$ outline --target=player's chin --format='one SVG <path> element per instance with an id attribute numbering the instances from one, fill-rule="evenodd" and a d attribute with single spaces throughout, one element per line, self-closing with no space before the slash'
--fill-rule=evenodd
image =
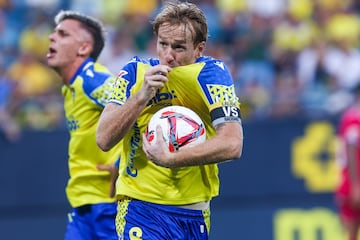
<path id="1" fill-rule="evenodd" d="M 50 67 L 56 67 L 57 66 L 55 58 L 51 57 L 47 57 L 46 60 L 47 65 Z"/>

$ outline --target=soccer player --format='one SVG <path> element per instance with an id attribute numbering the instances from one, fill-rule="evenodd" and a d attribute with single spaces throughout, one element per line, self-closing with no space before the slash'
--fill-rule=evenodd
<path id="1" fill-rule="evenodd" d="M 99 117 L 111 93 L 115 78 L 105 67 L 95 62 L 104 47 L 104 28 L 99 21 L 83 14 L 71 11 L 60 11 L 55 17 L 56 26 L 53 32 L 49 35 L 50 45 L 47 55 L 47 64 L 61 76 L 63 83 L 62 91 L 64 98 L 64 106 L 68 129 L 70 134 L 68 163 L 70 174 L 66 189 L 67 197 L 73 209 L 68 216 L 68 223 L 65 235 L 65 240 L 118 239 L 115 227 L 115 219 L 117 210 L 114 189 L 118 171 L 116 165 L 120 155 L 120 144 L 108 152 L 104 152 L 96 145 L 96 130 Z"/>
<path id="2" fill-rule="evenodd" d="M 340 183 L 335 193 L 340 218 L 349 237 L 349 240 L 357 240 L 358 231 L 360 226 L 360 84 L 354 88 L 355 100 L 354 104 L 347 109 L 341 116 L 338 130 L 341 144 L 339 161 L 341 168 L 341 172 Z"/>
<path id="3" fill-rule="evenodd" d="M 116 222 L 119 239 L 208 239 L 210 228 L 210 200 L 219 194 L 219 184 L 217 163 L 240 158 L 243 144 L 243 136 L 238 98 L 236 97 L 232 78 L 228 69 L 224 62 L 208 56 L 203 56 L 207 39 L 208 31 L 205 15 L 196 5 L 189 3 L 176 3 L 168 1 L 152 23 L 157 39 L 156 44 L 158 59 L 153 58 L 146 60 L 135 57 L 123 67 L 114 86 L 113 96 L 101 114 L 97 131 L 97 143 L 104 151 L 108 151 L 122 139 L 123 145 L 117 185 L 118 211 Z M 157 128 L 157 144 L 150 145 L 144 134 L 148 122 L 156 111 L 168 105 L 182 105 L 195 111 L 202 119 L 206 128 L 207 140 L 203 143 L 171 153 L 161 136 L 161 128 Z"/>

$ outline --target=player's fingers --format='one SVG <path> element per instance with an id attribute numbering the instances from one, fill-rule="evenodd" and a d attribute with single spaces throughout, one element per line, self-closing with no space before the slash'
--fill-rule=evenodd
<path id="1" fill-rule="evenodd" d="M 166 76 L 160 75 L 150 75 L 152 76 L 147 76 L 146 81 L 151 84 L 149 85 L 158 84 L 162 84 L 168 81 L 168 78 Z"/>
<path id="2" fill-rule="evenodd" d="M 155 66 L 150 68 L 146 70 L 145 76 L 146 75 L 150 75 L 148 76 L 154 75 L 158 75 L 167 76 L 168 74 L 171 70 L 172 69 L 168 66 L 164 65 L 157 65 Z"/>
<path id="3" fill-rule="evenodd" d="M 164 137 L 162 133 L 162 129 L 161 125 L 157 125 L 156 128 L 156 137 L 157 143 L 163 142 L 165 141 Z"/>
<path id="4" fill-rule="evenodd" d="M 148 150 L 147 150 L 150 144 L 149 143 L 146 137 L 146 135 L 144 132 L 142 135 L 142 148 L 147 157 L 149 156 Z"/>

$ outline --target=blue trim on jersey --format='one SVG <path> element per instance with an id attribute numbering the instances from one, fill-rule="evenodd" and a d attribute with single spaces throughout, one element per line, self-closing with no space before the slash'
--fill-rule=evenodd
<path id="1" fill-rule="evenodd" d="M 152 66 L 159 65 L 160 63 L 159 59 L 155 58 L 153 58 L 143 59 L 138 56 L 134 56 L 130 61 L 129 63 L 131 64 L 132 63 L 136 63 L 140 62 L 144 64 L 147 64 Z"/>
<path id="2" fill-rule="evenodd" d="M 92 66 L 85 70 L 82 75 L 81 77 L 83 78 L 83 88 L 86 95 L 91 99 L 98 105 L 102 107 L 105 105 L 98 101 L 98 99 L 91 96 L 91 93 L 97 88 L 102 85 L 105 81 L 111 77 L 112 77 L 109 73 L 101 72 L 96 72 L 94 69 L 94 65 L 92 65 Z M 91 76 L 87 75 L 87 71 L 92 71 L 94 75 L 95 76 Z"/>
<path id="3" fill-rule="evenodd" d="M 115 167 L 119 169 L 120 161 L 121 158 L 119 157 L 115 163 Z"/>
<path id="4" fill-rule="evenodd" d="M 195 63 L 205 63 L 205 66 L 201 70 L 198 77 L 199 84 L 200 84 L 207 99 L 210 104 L 214 104 L 213 98 L 211 96 L 210 92 L 208 91 L 207 84 L 216 85 L 229 86 L 229 87 L 233 85 L 233 79 L 228 68 L 225 63 L 221 60 L 213 58 L 209 56 L 202 56 L 197 59 Z M 124 66 L 123 70 L 129 73 L 121 76 L 129 82 L 126 93 L 128 99 L 130 96 L 130 91 L 133 86 L 137 81 L 137 77 L 132 76 L 136 76 L 137 70 L 137 65 L 139 62 L 145 64 L 153 66 L 160 64 L 159 60 L 155 58 L 150 58 L 146 60 L 142 59 L 136 55 L 128 64 Z"/>
<path id="5" fill-rule="evenodd" d="M 137 76 L 136 78 L 137 72 L 137 67 L 138 63 L 141 63 L 153 66 L 157 65 L 161 62 L 159 60 L 154 58 L 150 58 L 146 60 L 141 58 L 137 56 L 134 56 L 130 62 L 124 66 L 122 70 L 128 73 L 124 75 L 123 74 L 122 78 L 126 79 L 129 83 L 127 87 L 126 96 L 128 99 L 130 96 L 130 90 L 136 82 L 137 80 Z"/>
<path id="6" fill-rule="evenodd" d="M 85 60 L 77 70 L 72 78 L 69 82 L 70 85 L 74 83 L 75 79 L 83 72 L 85 66 L 90 62 L 94 62 L 95 61 L 91 58 L 89 58 Z"/>
<path id="7" fill-rule="evenodd" d="M 84 92 L 88 98 L 92 99 L 97 105 L 102 107 L 103 108 L 105 107 L 103 103 L 99 102 L 97 98 L 92 97 L 91 94 L 94 90 L 100 86 L 108 79 L 113 76 L 110 73 L 106 72 L 95 71 L 95 63 L 93 59 L 91 58 L 87 58 L 82 64 L 76 72 L 74 76 L 70 81 L 70 85 L 74 83 L 74 82 L 77 77 L 81 77 L 83 80 L 83 88 Z M 91 73 L 89 72 L 87 71 L 91 71 Z"/>
<path id="8" fill-rule="evenodd" d="M 210 93 L 207 88 L 207 84 L 218 85 L 229 86 L 233 85 L 233 81 L 230 72 L 224 62 L 220 60 L 209 57 L 200 57 L 197 62 L 205 62 L 205 65 L 201 71 L 198 77 L 198 80 L 206 96 L 209 103 L 212 104 L 214 103 Z"/>

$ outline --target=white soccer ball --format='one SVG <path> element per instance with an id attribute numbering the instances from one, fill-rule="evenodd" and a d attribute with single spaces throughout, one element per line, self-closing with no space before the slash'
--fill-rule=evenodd
<path id="1" fill-rule="evenodd" d="M 206 132 L 204 124 L 200 117 L 196 113 L 190 109 L 182 106 L 169 106 L 161 109 L 153 115 L 148 124 L 146 131 L 146 136 L 151 145 L 156 143 L 156 126 L 160 125 L 162 129 L 163 137 L 169 148 L 171 152 L 177 151 L 182 148 L 188 147 L 204 142 L 206 139 Z"/>

